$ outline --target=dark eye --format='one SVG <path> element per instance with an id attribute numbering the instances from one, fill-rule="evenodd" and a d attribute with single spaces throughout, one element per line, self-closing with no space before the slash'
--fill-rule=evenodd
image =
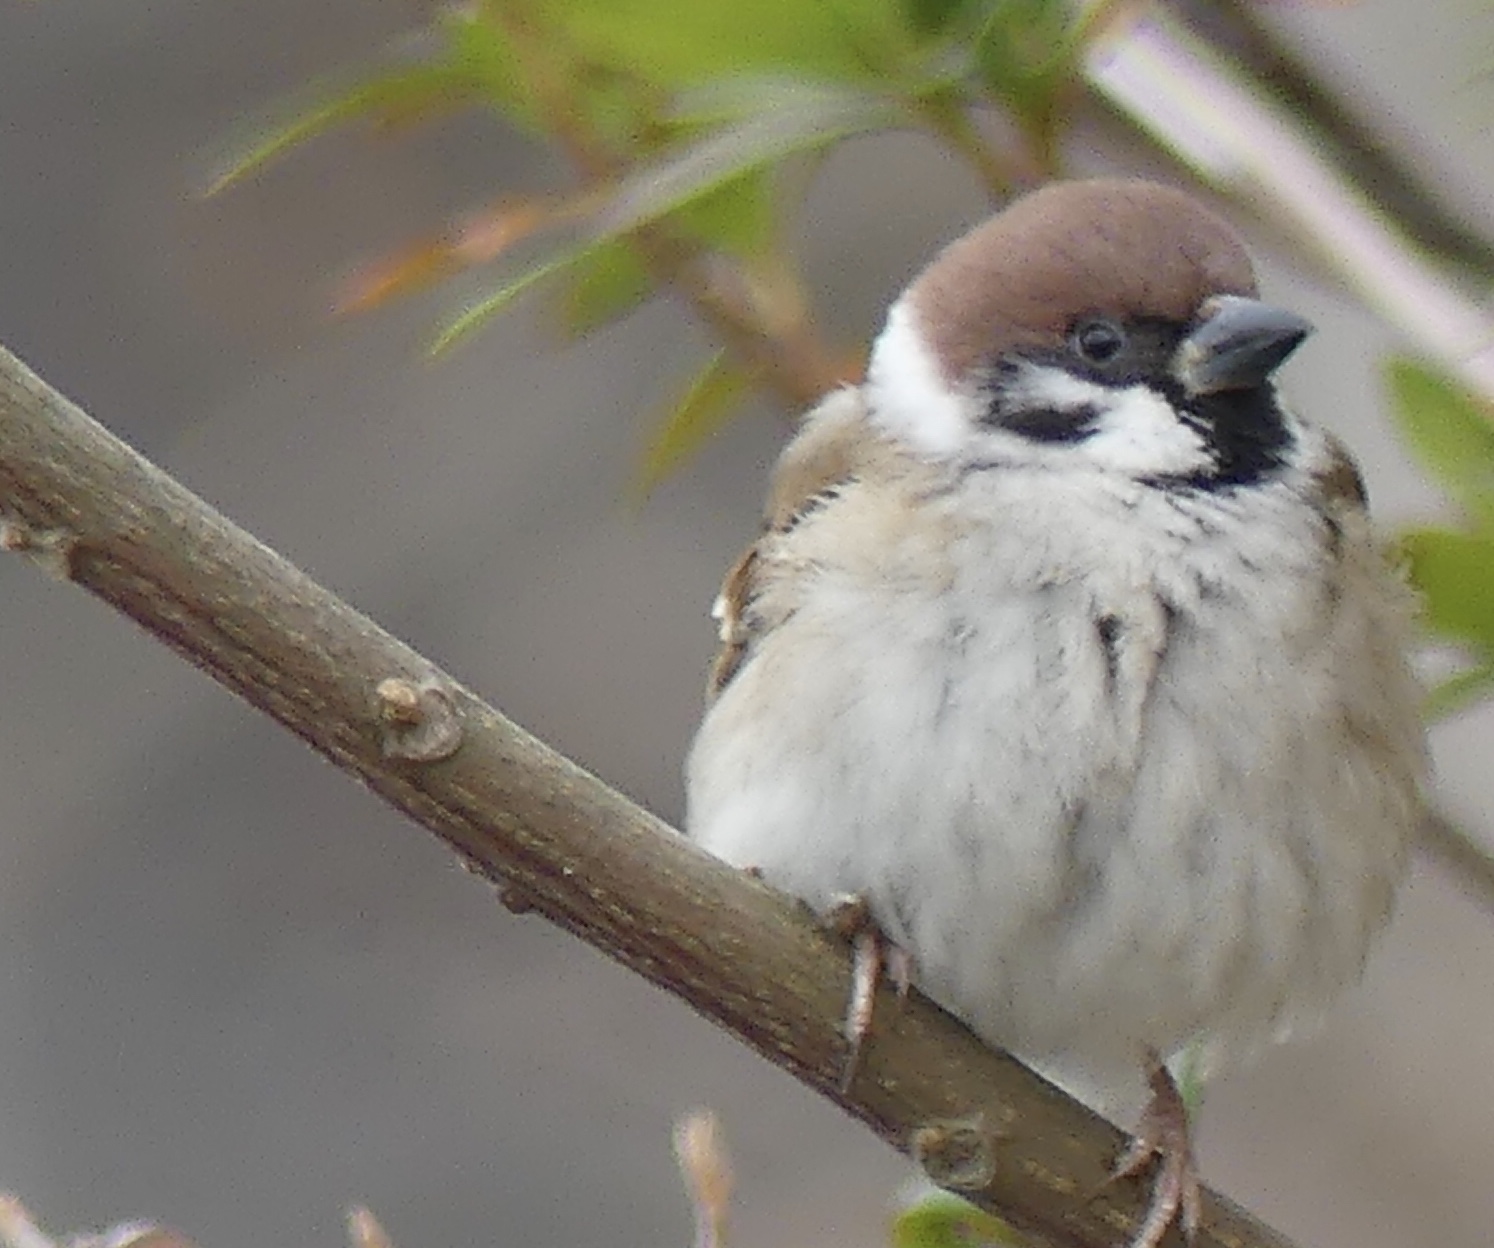
<path id="1" fill-rule="evenodd" d="M 1093 319 L 1079 322 L 1072 331 L 1071 342 L 1074 350 L 1086 361 L 1103 365 L 1113 360 L 1127 344 L 1124 330 L 1113 321 L 1102 319 Z"/>

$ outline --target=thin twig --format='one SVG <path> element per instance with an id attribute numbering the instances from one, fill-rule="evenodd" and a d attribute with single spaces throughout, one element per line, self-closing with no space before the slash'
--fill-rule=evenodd
<path id="1" fill-rule="evenodd" d="M 676 1122 L 674 1136 L 676 1158 L 690 1195 L 696 1222 L 695 1248 L 726 1248 L 726 1223 L 728 1209 L 734 1186 L 734 1173 L 725 1147 L 720 1120 L 711 1110 L 693 1110 Z"/>

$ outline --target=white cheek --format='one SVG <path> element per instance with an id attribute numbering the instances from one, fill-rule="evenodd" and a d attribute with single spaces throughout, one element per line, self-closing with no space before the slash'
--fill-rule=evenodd
<path id="1" fill-rule="evenodd" d="M 900 299 L 890 308 L 886 325 L 874 344 L 868 368 L 866 390 L 871 418 L 885 433 L 925 453 L 941 456 L 956 453 L 968 440 L 969 423 L 965 403 L 961 395 L 947 384 L 906 301 Z"/>
<path id="2" fill-rule="evenodd" d="M 1213 461 L 1205 441 L 1195 430 L 1182 423 L 1164 398 L 1146 386 L 1134 386 L 1111 395 L 1111 405 L 1100 418 L 1097 432 L 1083 443 L 1083 450 L 1097 462 L 1119 471 L 1141 474 L 1183 474 L 1203 468 Z"/>
<path id="3" fill-rule="evenodd" d="M 1136 385 L 1116 391 L 1057 369 L 1030 366 L 1010 391 L 1033 406 L 1046 406 L 1058 411 L 1078 411 L 1087 407 L 1098 413 L 1093 433 L 1075 446 L 1059 448 L 1070 461 L 1077 456 L 1106 469 L 1130 475 L 1167 475 L 1192 473 L 1208 466 L 1213 461 L 1208 447 L 1198 432 L 1181 422 L 1166 399 L 1146 385 Z"/>
<path id="4" fill-rule="evenodd" d="M 1005 393 L 1010 400 L 1020 402 L 1024 407 L 1047 408 L 1059 411 L 1073 411 L 1089 406 L 1108 404 L 1113 396 L 1110 391 L 1061 369 L 1027 362 L 1019 368 L 1016 375 L 1005 387 Z"/>

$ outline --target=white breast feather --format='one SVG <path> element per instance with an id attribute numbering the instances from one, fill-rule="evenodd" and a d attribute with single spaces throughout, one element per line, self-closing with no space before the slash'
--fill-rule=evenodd
<path id="1" fill-rule="evenodd" d="M 1413 718 L 1400 658 L 1401 606 L 1394 592 L 1335 593 L 1324 572 L 1324 531 L 1300 477 L 1192 502 L 1091 473 L 975 473 L 941 496 L 856 489 L 764 547 L 760 595 L 779 627 L 762 639 L 707 714 L 688 763 L 689 831 L 709 849 L 821 907 L 845 893 L 865 893 L 887 935 L 914 953 L 922 986 L 993 1042 L 1012 1049 L 1108 1114 L 1124 1114 L 1144 1090 L 1136 1073 L 1143 1044 L 1171 1053 L 1206 1040 L 1206 1061 L 1227 1061 L 1314 1019 L 1337 989 L 1356 978 L 1370 937 L 1385 917 L 1417 795 L 1418 746 L 1382 738 Z M 1365 535 L 1345 533 L 1347 575 L 1384 576 Z M 1364 673 L 1382 673 L 1377 687 L 1341 697 L 1346 678 L 1363 686 Z M 1117 621 L 1108 649 L 1096 625 L 1102 617 Z M 1314 904 L 1317 890 L 1334 890 L 1332 906 Z"/>

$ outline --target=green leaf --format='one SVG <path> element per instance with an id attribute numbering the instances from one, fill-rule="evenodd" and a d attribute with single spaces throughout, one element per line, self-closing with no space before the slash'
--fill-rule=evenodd
<path id="1" fill-rule="evenodd" d="M 428 348 L 430 355 L 440 355 L 450 350 L 520 295 L 544 280 L 560 273 L 580 262 L 595 249 L 595 244 L 588 244 L 558 254 L 487 295 L 463 311 L 444 326 Z"/>
<path id="2" fill-rule="evenodd" d="M 1039 123 L 1052 116 L 1060 90 L 1077 71 L 1077 60 L 1070 54 L 1072 43 L 1069 37 L 1074 8 L 1067 0 L 1002 0 L 990 6 L 987 18 L 972 46 L 975 73 L 984 86 L 1031 123 Z"/>
<path id="3" fill-rule="evenodd" d="M 1446 376 L 1418 362 L 1399 358 L 1388 365 L 1388 378 L 1395 416 L 1408 445 L 1427 470 L 1462 504 L 1488 521 L 1494 523 L 1494 413 Z"/>
<path id="4" fill-rule="evenodd" d="M 1397 543 L 1408 564 L 1412 580 L 1424 596 L 1424 621 L 1433 632 L 1453 640 L 1471 643 L 1494 650 L 1494 536 L 1456 532 L 1443 529 L 1419 529 L 1404 534 Z"/>
<path id="5" fill-rule="evenodd" d="M 626 241 L 616 240 L 596 246 L 574 264 L 561 296 L 559 311 L 565 332 L 572 337 L 580 337 L 624 316 L 649 299 L 655 290 L 651 276 L 631 246 Z"/>
<path id="6" fill-rule="evenodd" d="M 292 147 L 348 121 L 362 119 L 391 122 L 423 117 L 460 107 L 471 100 L 470 83 L 445 65 L 423 65 L 362 79 L 350 86 L 322 89 L 311 103 L 297 104 L 288 116 L 263 124 L 209 183 L 204 193 L 214 195 L 256 171 Z"/>
<path id="7" fill-rule="evenodd" d="M 922 36 L 940 36 L 958 27 L 982 4 L 984 0 L 902 0 L 901 7 L 906 22 L 910 30 Z"/>
<path id="8" fill-rule="evenodd" d="M 638 498 L 645 498 L 658 484 L 697 452 L 712 435 L 724 426 L 750 390 L 753 379 L 730 362 L 730 358 L 724 351 L 717 354 L 695 378 L 682 398 L 659 427 L 642 456 L 631 492 Z"/>
<path id="9" fill-rule="evenodd" d="M 673 218 L 687 234 L 731 255 L 748 258 L 761 254 L 773 239 L 777 226 L 772 171 L 768 169 L 749 169 L 706 192 L 675 211 Z"/>
<path id="10" fill-rule="evenodd" d="M 577 68 L 568 86 L 571 107 L 585 122 L 586 128 L 609 150 L 635 159 L 658 146 L 659 137 L 665 131 L 660 116 L 667 104 L 667 92 L 631 74 L 604 66 L 584 65 Z"/>
<path id="11" fill-rule="evenodd" d="M 882 128 L 903 119 L 895 103 L 878 95 L 836 88 L 821 88 L 782 99 L 781 106 L 724 126 L 664 160 L 626 177 L 599 215 L 598 230 L 601 236 L 617 236 L 652 222 L 706 196 L 747 173 L 765 167 L 798 152 L 817 150 L 851 135 Z"/>
<path id="12" fill-rule="evenodd" d="M 1001 1219 L 948 1192 L 935 1191 L 922 1198 L 899 1215 L 894 1221 L 891 1235 L 893 1248 L 978 1248 L 982 1245 L 999 1245 L 1003 1248 L 1022 1248 L 1023 1240 Z"/>
<path id="13" fill-rule="evenodd" d="M 1424 707 L 1424 714 L 1428 720 L 1436 720 L 1458 713 L 1483 696 L 1494 686 L 1494 663 L 1484 663 L 1464 670 L 1442 681 L 1428 693 Z"/>
<path id="14" fill-rule="evenodd" d="M 214 194 L 257 170 L 292 147 L 344 123 L 361 119 L 386 124 L 404 123 L 483 103 L 496 109 L 513 122 L 535 128 L 517 59 L 502 33 L 477 5 L 443 7 L 432 29 L 395 47 L 385 68 L 368 71 L 352 79 L 333 80 L 302 94 L 268 121 L 226 162 L 226 168 L 212 180 L 206 193 Z"/>
<path id="15" fill-rule="evenodd" d="M 871 98 L 884 102 L 886 97 L 879 92 L 828 81 L 771 74 L 752 75 L 738 72 L 674 92 L 668 118 L 676 124 L 703 130 L 757 116 L 772 114 L 782 116 L 809 111 L 839 110 L 856 101 Z"/>
<path id="16" fill-rule="evenodd" d="M 486 16 L 483 5 L 446 5 L 439 10 L 436 21 L 445 46 L 442 61 L 453 75 L 466 82 L 483 102 L 503 113 L 509 119 L 534 130 L 534 118 L 518 56 L 496 24 Z"/>
<path id="17" fill-rule="evenodd" d="M 1190 1117 L 1201 1110 L 1205 1090 L 1208 1053 L 1205 1042 L 1195 1038 L 1187 1044 L 1180 1057 L 1168 1061 L 1185 1107 Z"/>
<path id="18" fill-rule="evenodd" d="M 909 43 L 909 34 L 899 11 L 899 0 L 753 0 L 749 3 L 710 3 L 699 0 L 538 0 L 546 22 L 564 31 L 572 45 L 590 62 L 626 70 L 665 88 L 692 86 L 724 75 L 767 72 L 870 83 L 885 81 L 888 58 L 897 59 Z"/>
<path id="19" fill-rule="evenodd" d="M 753 168 L 730 170 L 702 166 L 693 170 L 698 179 L 685 172 L 675 180 L 629 177 L 600 211 L 591 235 L 576 248 L 533 270 L 476 303 L 441 330 L 430 350 L 441 354 L 477 328 L 537 282 L 572 267 L 580 273 L 562 316 L 578 335 L 622 314 L 651 295 L 653 282 L 625 242 L 624 235 L 671 213 L 689 213 L 682 225 L 710 245 L 733 254 L 752 255 L 773 227 L 771 195 L 767 178 Z"/>
<path id="20" fill-rule="evenodd" d="M 468 309 L 441 331 L 431 351 L 443 353 L 540 279 L 580 262 L 584 256 L 670 214 L 697 208 L 703 214 L 692 223 L 699 238 L 726 251 L 751 251 L 771 223 L 768 183 L 752 177 L 765 165 L 791 151 L 829 143 L 851 126 L 881 124 L 890 114 L 890 105 L 857 95 L 852 103 L 840 94 L 841 108 L 781 118 L 754 118 L 714 134 L 665 163 L 626 178 L 598 212 L 590 238 L 577 249 L 529 273 Z M 705 202 L 720 193 L 714 205 Z"/>

